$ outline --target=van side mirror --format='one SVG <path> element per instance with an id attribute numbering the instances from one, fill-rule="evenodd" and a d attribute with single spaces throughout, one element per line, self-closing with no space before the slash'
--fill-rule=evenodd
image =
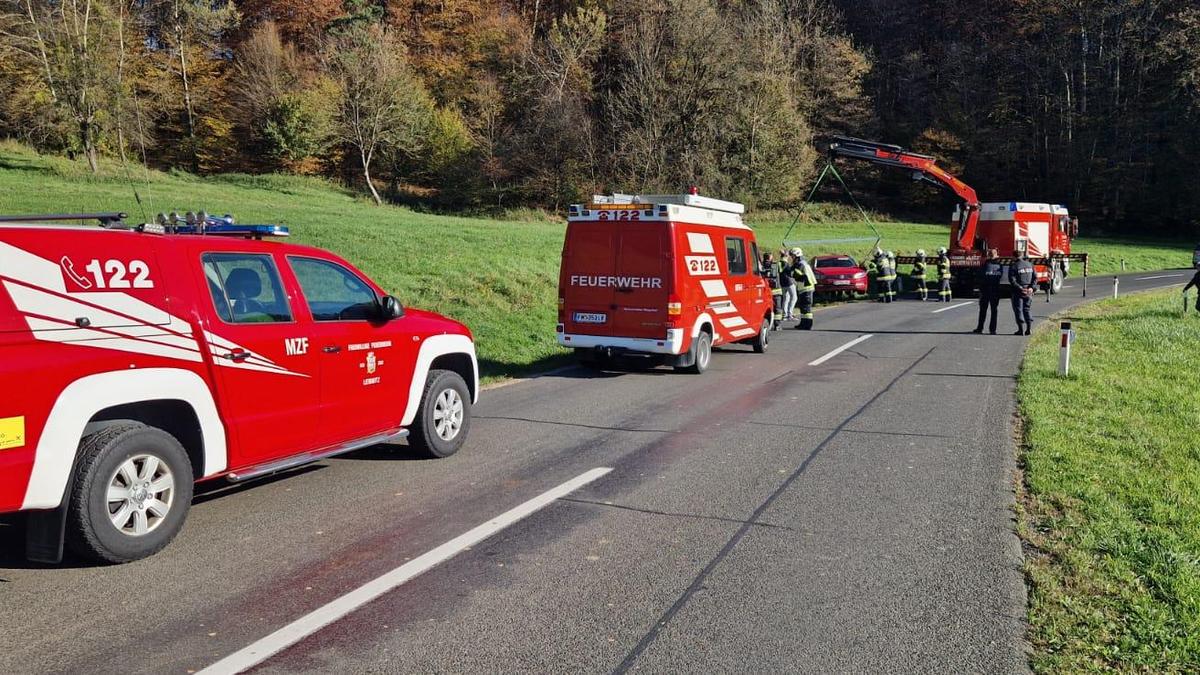
<path id="1" fill-rule="evenodd" d="M 383 321 L 387 321 L 400 318 L 404 316 L 404 310 L 401 304 L 396 298 L 390 295 L 384 295 L 379 302 L 379 311 L 380 317 Z"/>

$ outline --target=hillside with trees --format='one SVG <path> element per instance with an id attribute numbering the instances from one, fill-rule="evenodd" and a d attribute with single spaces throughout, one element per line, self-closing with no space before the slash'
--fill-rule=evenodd
<path id="1" fill-rule="evenodd" d="M 760 207 L 788 206 L 802 197 L 821 166 L 814 139 L 831 132 L 874 137 L 937 155 L 988 198 L 1064 202 L 1096 228 L 1176 235 L 1200 231 L 1200 134 L 1200 10 L 1192 0 L 1146 0 L 953 3 L 942 0 L 573 1 L 525 0 L 3 0 L 0 4 L 0 135 L 95 166 L 99 157 L 202 174 L 233 172 L 314 174 L 335 178 L 378 201 L 418 202 L 444 209 L 537 206 L 556 209 L 582 195 L 611 190 L 674 191 L 689 184 Z M 850 179 L 882 208 L 924 212 L 944 206 L 948 198 L 857 166 Z"/>

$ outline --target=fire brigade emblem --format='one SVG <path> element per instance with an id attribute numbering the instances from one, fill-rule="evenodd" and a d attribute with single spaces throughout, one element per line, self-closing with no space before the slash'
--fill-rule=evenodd
<path id="1" fill-rule="evenodd" d="M 373 351 L 367 353 L 366 360 L 366 369 L 368 374 L 375 374 L 377 367 L 377 360 L 375 355 Z"/>

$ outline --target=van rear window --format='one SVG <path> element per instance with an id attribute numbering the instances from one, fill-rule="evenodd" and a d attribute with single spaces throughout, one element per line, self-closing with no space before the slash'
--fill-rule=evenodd
<path id="1" fill-rule="evenodd" d="M 726 244 L 727 258 L 729 270 L 729 274 L 734 275 L 746 274 L 748 268 L 746 260 L 744 239 L 734 237 L 727 237 L 725 240 Z"/>

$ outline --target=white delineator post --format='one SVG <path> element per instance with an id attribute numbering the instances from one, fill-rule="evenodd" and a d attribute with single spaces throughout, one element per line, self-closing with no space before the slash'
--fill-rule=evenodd
<path id="1" fill-rule="evenodd" d="M 1060 353 L 1058 375 L 1064 377 L 1069 375 L 1070 359 L 1070 350 L 1074 337 L 1070 322 L 1060 322 Z"/>
<path id="2" fill-rule="evenodd" d="M 1113 298 L 1118 298 L 1119 279 L 1116 275 L 1113 278 Z"/>

